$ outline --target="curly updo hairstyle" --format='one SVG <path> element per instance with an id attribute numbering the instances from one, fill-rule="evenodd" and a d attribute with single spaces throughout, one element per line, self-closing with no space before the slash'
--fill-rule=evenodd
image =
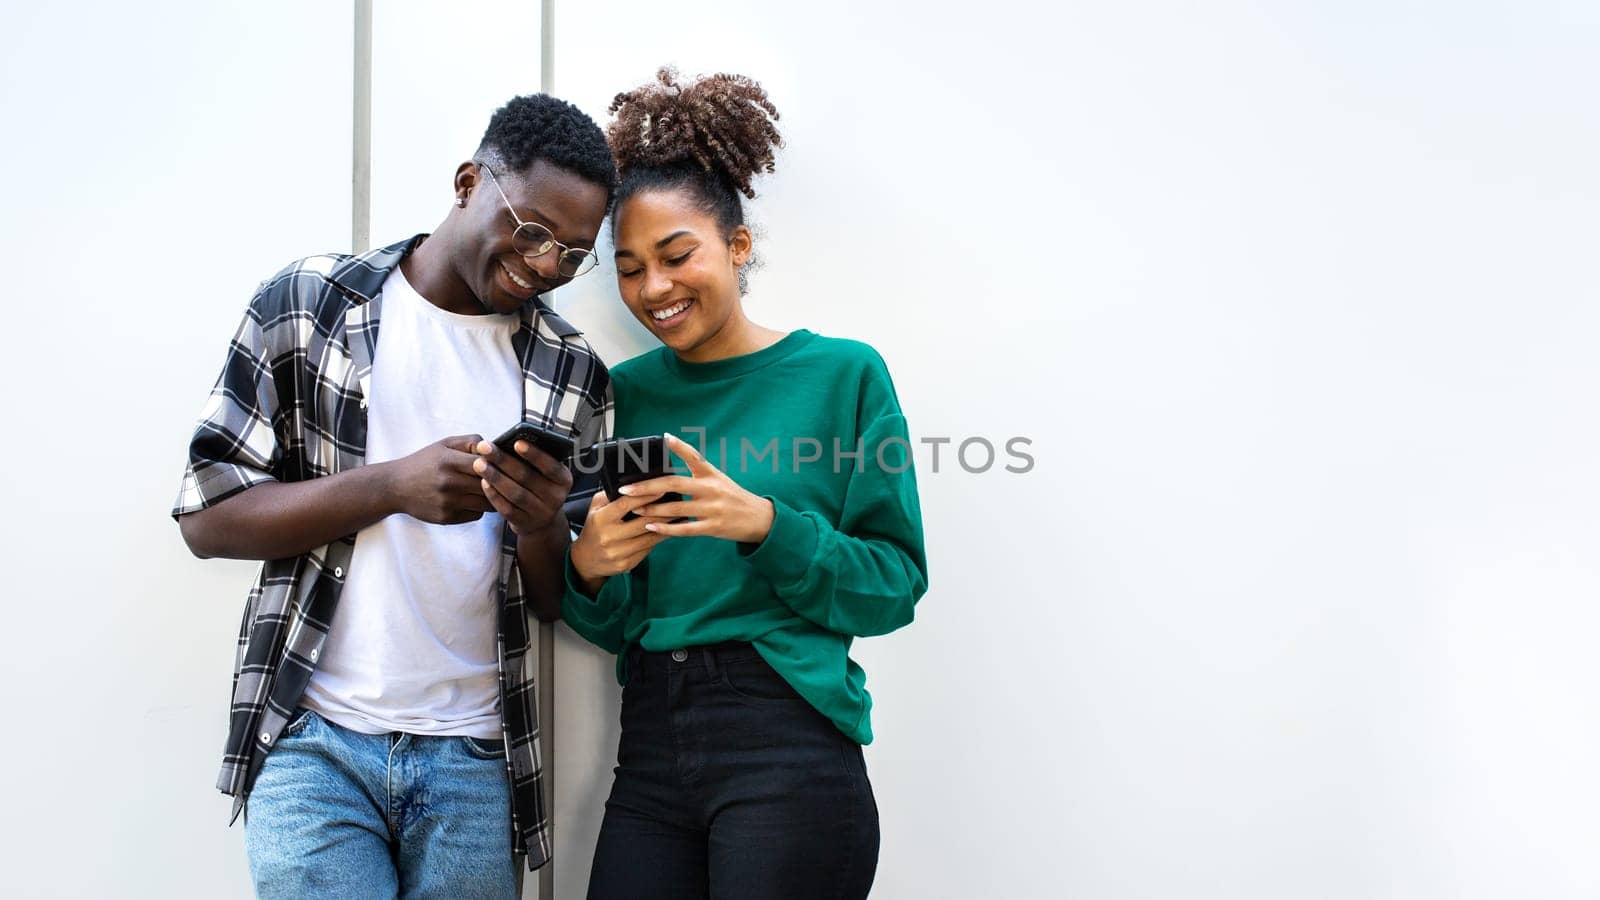
<path id="1" fill-rule="evenodd" d="M 775 153 L 783 141 L 775 124 L 780 115 L 759 83 L 745 76 L 719 73 L 681 84 L 673 67 L 662 67 L 655 81 L 615 96 L 608 110 L 614 115 L 606 133 L 622 179 L 616 197 L 617 208 L 639 192 L 665 189 L 687 192 L 716 223 L 726 241 L 745 220 L 741 196 L 755 198 L 752 182 L 758 174 L 775 172 Z M 740 294 L 745 294 L 748 263 L 739 273 Z"/>

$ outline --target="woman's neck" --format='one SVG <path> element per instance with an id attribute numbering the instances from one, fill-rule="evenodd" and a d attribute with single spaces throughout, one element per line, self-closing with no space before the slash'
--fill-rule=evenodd
<path id="1" fill-rule="evenodd" d="M 758 325 L 745 318 L 740 309 L 715 335 L 688 351 L 676 353 L 680 360 L 691 363 L 707 363 L 756 352 L 774 344 L 785 337 L 785 333 Z"/>

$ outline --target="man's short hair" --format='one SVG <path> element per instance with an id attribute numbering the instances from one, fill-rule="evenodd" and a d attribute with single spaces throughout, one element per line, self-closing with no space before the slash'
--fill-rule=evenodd
<path id="1" fill-rule="evenodd" d="M 475 157 L 520 175 L 537 161 L 542 160 L 605 187 L 608 207 L 616 190 L 616 166 L 602 130 L 594 120 L 571 103 L 543 94 L 533 94 L 514 97 L 493 114 Z"/>

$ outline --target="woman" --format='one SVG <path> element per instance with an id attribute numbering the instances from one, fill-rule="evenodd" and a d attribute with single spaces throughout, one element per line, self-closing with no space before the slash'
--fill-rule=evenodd
<path id="1" fill-rule="evenodd" d="M 618 676 L 624 685 L 618 764 L 591 873 L 590 898 L 857 898 L 866 896 L 875 874 L 879 838 L 877 810 L 860 748 L 872 739 L 863 670 L 847 656 L 853 637 L 886 633 L 909 622 L 927 583 L 919 505 L 906 425 L 884 362 L 869 345 L 799 330 L 785 335 L 749 321 L 741 300 L 753 246 L 739 194 L 752 198 L 751 179 L 774 168 L 777 112 L 757 82 L 719 74 L 683 85 L 665 68 L 655 82 L 615 98 L 608 135 L 622 175 L 613 221 L 618 284 L 627 308 L 665 345 L 612 368 L 618 437 L 663 434 L 690 474 L 641 482 L 615 503 L 596 495 L 568 559 L 563 615 L 578 634 L 618 655 Z M 692 433 L 704 452 L 672 433 Z"/>

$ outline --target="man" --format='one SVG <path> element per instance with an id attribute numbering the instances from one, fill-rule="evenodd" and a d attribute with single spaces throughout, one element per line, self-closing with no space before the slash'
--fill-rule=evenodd
<path id="1" fill-rule="evenodd" d="M 558 617 L 569 531 L 562 509 L 573 480 L 562 463 L 522 441 L 508 454 L 486 441 L 523 419 L 571 436 L 583 448 L 610 431 L 609 373 L 578 332 L 537 297 L 595 266 L 593 244 L 614 192 L 615 166 L 598 125 L 571 104 L 538 94 L 515 98 L 494 114 L 475 156 L 454 172 L 454 204 L 435 232 L 357 256 L 315 256 L 295 262 L 261 286 L 250 304 L 190 446 L 188 468 L 173 514 L 195 555 L 265 560 L 247 601 L 236 661 L 231 721 L 219 787 L 245 809 L 246 844 L 259 897 L 511 897 L 517 892 L 520 853 L 533 870 L 548 861 L 550 849 L 540 776 L 528 614 Z"/>

